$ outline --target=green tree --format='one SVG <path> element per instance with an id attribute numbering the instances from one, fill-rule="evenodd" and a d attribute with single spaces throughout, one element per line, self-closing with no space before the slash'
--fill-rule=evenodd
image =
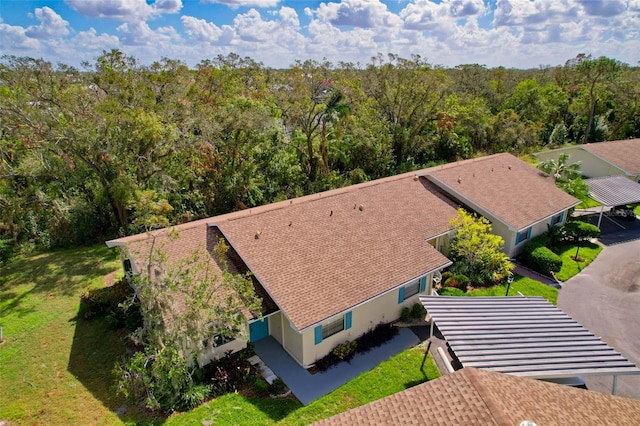
<path id="1" fill-rule="evenodd" d="M 509 260 L 508 256 L 501 251 L 504 244 L 502 237 L 492 234 L 492 228 L 490 222 L 485 217 L 479 217 L 460 208 L 456 217 L 451 220 L 451 225 L 455 230 L 455 237 L 451 242 L 450 249 L 454 263 L 451 269 L 453 273 L 461 273 L 469 277 L 473 283 L 480 284 L 499 281 L 510 274 L 514 266 Z"/>
<path id="2" fill-rule="evenodd" d="M 586 199 L 590 193 L 588 187 L 581 177 L 581 162 L 569 163 L 569 154 L 563 153 L 559 155 L 558 160 L 551 159 L 540 163 L 538 167 L 543 171 L 554 177 L 555 182 L 558 187 L 573 196 L 582 200 Z"/>
<path id="3" fill-rule="evenodd" d="M 214 384 L 201 384 L 195 378 L 200 356 L 226 338 L 246 339 L 247 321 L 243 314 L 245 310 L 260 315 L 261 299 L 255 295 L 252 279 L 247 275 L 232 275 L 226 268 L 225 253 L 228 248 L 222 239 L 212 253 L 195 252 L 179 262 L 172 262 L 163 248 L 165 238 L 180 238 L 173 235 L 165 236 L 166 231 L 149 234 L 150 243 L 144 272 L 133 280 L 143 319 L 143 326 L 131 335 L 135 343 L 145 345 L 143 349 L 115 368 L 118 379 L 117 389 L 119 393 L 132 400 L 143 403 L 148 408 L 154 410 L 171 410 L 191 407 L 200 403 L 212 392 Z M 214 255 L 218 257 L 217 263 L 223 266 L 221 273 L 215 265 Z"/>
<path id="4" fill-rule="evenodd" d="M 395 161 L 398 166 L 418 159 L 419 163 L 427 159 L 431 149 L 438 112 L 446 99 L 448 78 L 442 69 L 435 69 L 418 55 L 414 55 L 410 60 L 389 53 L 387 62 L 382 55 L 373 58 L 373 63 L 368 66 L 364 74 L 363 85 L 365 92 L 374 100 L 380 119 L 384 121 L 392 138 L 392 148 Z"/>

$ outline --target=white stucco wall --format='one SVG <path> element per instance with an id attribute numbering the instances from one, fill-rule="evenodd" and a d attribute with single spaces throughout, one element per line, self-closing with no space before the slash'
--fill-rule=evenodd
<path id="1" fill-rule="evenodd" d="M 344 342 L 354 340 L 381 323 L 387 323 L 398 319 L 403 307 L 410 307 L 419 302 L 418 295 L 414 295 L 402 303 L 398 303 L 399 289 L 396 289 L 384 295 L 352 310 L 352 324 L 351 328 L 337 333 L 325 339 L 320 344 L 315 344 L 314 326 L 308 329 L 302 334 L 303 355 L 301 363 L 306 366 L 310 365 L 327 354 L 337 345 Z M 431 273 L 427 278 L 427 286 L 425 293 L 430 289 L 428 283 L 433 279 Z M 336 317 L 324 321 L 328 323 Z"/>
<path id="2" fill-rule="evenodd" d="M 213 361 L 223 357 L 229 352 L 234 353 L 246 348 L 247 346 L 247 341 L 244 339 L 235 339 L 235 340 L 220 346 L 211 349 L 199 355 L 198 358 L 199 365 L 202 366 L 207 364 Z M 247 334 L 248 336 L 248 329 Z"/>
<path id="3" fill-rule="evenodd" d="M 623 170 L 611 164 L 578 146 L 562 149 L 549 151 L 545 151 L 535 154 L 540 163 L 552 159 L 557 162 L 559 157 L 563 153 L 569 155 L 568 162 L 571 164 L 577 162 L 581 162 L 581 173 L 589 178 L 594 177 L 598 177 L 622 175 L 627 175 Z"/>

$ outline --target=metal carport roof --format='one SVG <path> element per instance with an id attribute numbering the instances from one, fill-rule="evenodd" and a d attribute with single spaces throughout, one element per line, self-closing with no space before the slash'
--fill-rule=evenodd
<path id="1" fill-rule="evenodd" d="M 580 376 L 613 375 L 615 392 L 615 377 L 619 375 L 640 375 L 640 369 L 562 311 L 541 297 L 468 297 L 420 296 L 420 300 L 464 368 L 468 366 L 537 379 Z"/>
<path id="2" fill-rule="evenodd" d="M 602 204 L 608 206 L 615 206 L 636 203 L 640 202 L 640 184 L 635 182 L 624 176 L 610 176 L 608 177 L 592 178 L 584 181 L 589 187 L 591 197 Z"/>

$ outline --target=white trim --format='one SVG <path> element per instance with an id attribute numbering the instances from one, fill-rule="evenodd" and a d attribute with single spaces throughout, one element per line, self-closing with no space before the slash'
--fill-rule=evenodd
<path id="1" fill-rule="evenodd" d="M 121 247 L 125 247 L 126 245 L 126 243 L 116 240 L 108 240 L 110 241 L 106 241 L 105 244 L 108 248 Z"/>
<path id="2" fill-rule="evenodd" d="M 254 318 L 248 321 L 247 323 L 250 325 L 256 322 L 261 321 L 279 313 L 281 313 L 281 309 L 266 315 L 261 316 L 262 319 L 258 318 Z"/>
<path id="3" fill-rule="evenodd" d="M 403 283 L 381 293 L 375 296 L 337 313 L 318 322 L 312 324 L 298 331 L 298 332 L 302 334 L 309 330 L 314 328 L 326 321 L 336 317 L 340 315 L 345 315 L 347 312 L 352 311 L 370 302 L 386 295 L 400 288 L 417 279 L 421 279 L 422 277 L 426 277 L 430 274 L 434 272 L 445 268 L 453 264 L 452 260 L 425 273 L 411 279 Z"/>
<path id="4" fill-rule="evenodd" d="M 569 213 L 568 212 L 569 209 L 574 207 L 581 203 L 581 201 L 578 201 L 578 202 L 563 210 L 558 211 L 553 214 L 546 217 L 540 220 L 533 222 L 530 224 L 516 231 L 516 233 L 526 229 L 530 227 L 532 227 L 549 219 L 556 215 L 565 212 Z M 564 220 L 566 221 L 567 218 L 565 216 Z"/>

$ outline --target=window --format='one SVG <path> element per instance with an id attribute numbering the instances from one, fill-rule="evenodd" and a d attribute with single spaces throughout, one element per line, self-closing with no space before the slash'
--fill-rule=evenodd
<path id="1" fill-rule="evenodd" d="M 552 217 L 551 220 L 550 225 L 553 226 L 559 223 L 561 223 L 564 218 L 564 212 L 561 213 Z"/>
<path id="2" fill-rule="evenodd" d="M 420 289 L 420 280 L 417 280 L 404 287 L 404 298 L 405 300 L 419 293 Z"/>
<path id="3" fill-rule="evenodd" d="M 322 326 L 322 338 L 323 340 L 343 330 L 344 330 L 344 316 L 343 316 L 335 320 Z"/>
<path id="4" fill-rule="evenodd" d="M 529 239 L 531 235 L 531 227 L 528 228 L 517 233 L 516 242 L 516 244 L 518 244 Z"/>
<path id="5" fill-rule="evenodd" d="M 420 292 L 425 290 L 423 283 L 426 283 L 426 279 L 422 278 L 412 282 L 404 287 L 400 287 L 398 295 L 398 304 L 402 303 L 406 300 Z"/>
<path id="6" fill-rule="evenodd" d="M 352 318 L 352 312 L 347 312 L 346 314 L 332 320 L 322 325 L 317 326 L 314 331 L 315 344 L 319 344 L 324 340 L 340 332 L 351 328 Z"/>

